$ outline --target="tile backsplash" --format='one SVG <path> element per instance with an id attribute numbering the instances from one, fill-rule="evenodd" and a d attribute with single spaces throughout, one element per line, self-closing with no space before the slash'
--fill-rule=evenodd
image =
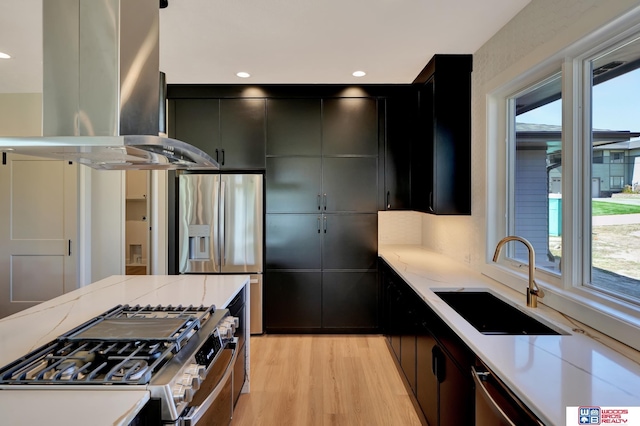
<path id="1" fill-rule="evenodd" d="M 378 211 L 378 244 L 411 244 L 422 245 L 422 214 L 414 211 Z"/>

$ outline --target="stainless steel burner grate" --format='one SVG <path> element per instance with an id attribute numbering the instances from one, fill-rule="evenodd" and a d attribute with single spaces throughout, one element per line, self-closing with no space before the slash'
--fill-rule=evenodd
<path id="1" fill-rule="evenodd" d="M 85 323 L 16 361 L 0 369 L 0 384 L 148 384 L 153 375 L 185 345 L 189 339 L 210 317 L 215 310 L 214 306 L 207 307 L 137 306 L 121 305 Z"/>

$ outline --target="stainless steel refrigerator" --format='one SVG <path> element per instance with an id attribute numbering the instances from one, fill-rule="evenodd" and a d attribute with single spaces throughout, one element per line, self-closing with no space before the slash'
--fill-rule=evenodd
<path id="1" fill-rule="evenodd" d="M 263 261 L 263 225 L 264 221 L 263 208 L 263 174 L 218 174 L 182 173 L 178 179 L 178 272 L 182 274 L 190 273 L 223 274 L 243 273 L 251 275 L 251 333 L 262 333 L 262 283 Z"/>

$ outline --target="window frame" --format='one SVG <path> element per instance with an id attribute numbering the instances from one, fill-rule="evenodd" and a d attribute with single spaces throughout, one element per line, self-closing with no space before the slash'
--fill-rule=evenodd
<path id="1" fill-rule="evenodd" d="M 508 183 L 514 163 L 508 140 L 515 140 L 515 130 L 510 128 L 510 99 L 547 79 L 560 68 L 562 75 L 562 98 L 563 208 L 562 275 L 555 277 L 541 269 L 536 269 L 536 281 L 545 290 L 546 296 L 541 302 L 602 332 L 640 351 L 640 306 L 597 289 L 590 284 L 591 268 L 591 143 L 586 149 L 582 141 L 591 140 L 591 121 L 581 106 L 591 104 L 591 72 L 588 61 L 624 41 L 640 34 L 640 7 L 585 36 L 578 37 L 573 43 L 561 41 L 534 52 L 510 67 L 485 88 L 486 99 L 487 171 L 485 263 L 481 267 L 484 274 L 522 293 L 526 287 L 526 268 L 517 262 L 504 258 L 497 264 L 491 261 L 497 241 L 508 234 L 509 215 L 513 214 Z"/>

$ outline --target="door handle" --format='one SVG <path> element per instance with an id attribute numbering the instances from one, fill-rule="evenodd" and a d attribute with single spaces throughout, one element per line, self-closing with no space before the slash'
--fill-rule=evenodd
<path id="1" fill-rule="evenodd" d="M 68 256 L 71 256 L 72 252 L 72 244 L 71 240 L 68 240 Z"/>
<path id="2" fill-rule="evenodd" d="M 319 215 L 317 218 L 317 232 L 320 233 L 321 231 L 321 218 Z"/>
<path id="3" fill-rule="evenodd" d="M 390 209 L 391 207 L 389 200 L 390 200 L 390 191 L 387 191 L 386 197 L 386 201 L 387 209 Z"/>
<path id="4" fill-rule="evenodd" d="M 219 162 L 219 149 L 216 148 L 215 150 L 216 162 Z"/>
<path id="5" fill-rule="evenodd" d="M 221 165 L 224 165 L 225 163 L 225 150 L 223 149 L 221 149 L 222 155 L 222 160 Z"/>
<path id="6" fill-rule="evenodd" d="M 433 192 L 432 190 L 429 194 L 429 209 L 432 213 L 434 211 L 433 204 Z"/>
<path id="7" fill-rule="evenodd" d="M 319 192 L 317 195 L 317 200 L 318 210 L 321 210 L 321 195 Z"/>
<path id="8" fill-rule="evenodd" d="M 324 232 L 326 235 L 327 231 L 327 218 L 325 215 L 323 218 L 323 226 Z"/>
<path id="9" fill-rule="evenodd" d="M 326 212 L 327 208 L 327 194 L 325 193 L 323 195 L 324 205 L 324 209 Z"/>

